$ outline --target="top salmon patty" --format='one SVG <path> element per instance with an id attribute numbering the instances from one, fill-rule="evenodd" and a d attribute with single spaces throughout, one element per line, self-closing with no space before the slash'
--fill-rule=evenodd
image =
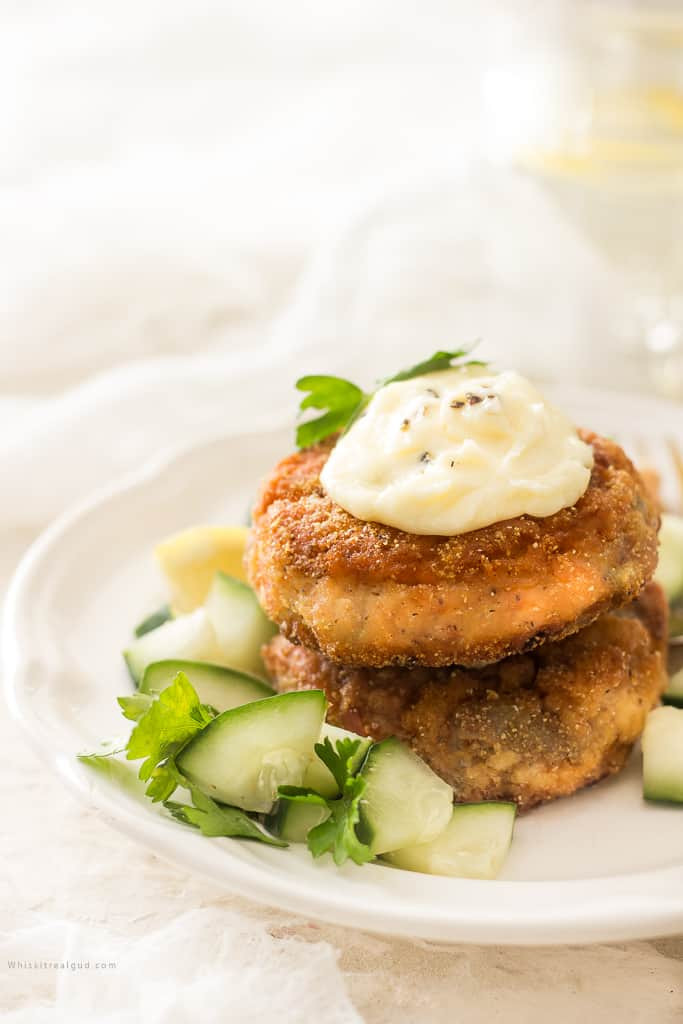
<path id="1" fill-rule="evenodd" d="M 335 442 L 334 438 L 284 458 L 263 483 L 253 514 L 253 526 L 246 554 L 247 575 L 264 608 L 289 640 L 320 651 L 336 662 L 360 666 L 464 665 L 482 666 L 578 631 L 605 611 L 629 603 L 652 576 L 657 562 L 658 511 L 637 471 L 618 444 L 582 430 L 579 435 L 594 448 L 594 463 L 588 488 L 576 504 L 545 518 L 522 516 L 453 537 L 421 536 L 353 517 L 328 497 L 319 481 L 321 471 Z"/>

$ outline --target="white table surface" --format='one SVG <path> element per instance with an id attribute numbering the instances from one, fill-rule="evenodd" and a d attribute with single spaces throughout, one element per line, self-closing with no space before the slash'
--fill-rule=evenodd
<path id="1" fill-rule="evenodd" d="M 345 372 L 364 380 L 436 348 L 483 336 L 482 353 L 546 378 L 634 386 L 638 370 L 603 343 L 614 286 L 610 273 L 526 181 L 482 164 L 481 68 L 514 43 L 519 26 L 508 19 L 530 5 L 511 3 L 505 19 L 484 4 L 476 18 L 464 3 L 330 5 L 265 3 L 119 3 L 108 10 L 68 0 L 20 5 L 1 13 L 0 66 L 12 82 L 0 167 L 0 262 L 5 288 L 0 303 L 0 577 L 3 587 L 28 541 L 70 502 L 167 445 L 288 415 L 292 408 L 291 382 L 301 371 Z M 45 774 L 5 715 L 0 720 L 0 772 L 4 826 L 0 833 L 0 1007 L 11 1021 L 156 1019 L 145 999 L 170 999 L 159 1019 L 192 1020 L 200 995 L 207 1020 L 262 1020 L 277 1012 L 279 1021 L 464 1022 L 680 1021 L 683 938 L 588 948 L 525 949 L 445 947 L 380 937 L 295 918 L 222 893 L 160 861 L 98 822 Z M 68 934 L 72 955 L 114 958 L 115 983 L 84 970 L 63 984 L 55 971 L 9 968 L 9 959 L 61 955 Z M 181 952 L 169 928 L 180 918 L 196 942 L 222 938 L 213 979 L 222 1001 L 192 987 L 213 956 L 189 945 Z M 239 1011 L 228 993 L 248 978 Z"/>

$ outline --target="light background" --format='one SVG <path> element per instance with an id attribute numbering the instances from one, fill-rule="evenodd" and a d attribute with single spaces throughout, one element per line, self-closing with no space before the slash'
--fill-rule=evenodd
<path id="1" fill-rule="evenodd" d="M 4 582 L 29 539 L 75 499 L 165 447 L 204 435 L 282 419 L 294 409 L 291 383 L 300 372 L 345 372 L 363 381 L 440 348 L 481 337 L 480 352 L 545 379 L 633 388 L 642 384 L 636 368 L 606 341 L 619 288 L 613 276 L 533 185 L 500 161 L 502 144 L 524 128 L 520 99 L 534 89 L 520 77 L 517 95 L 503 72 L 552 36 L 566 8 L 556 3 L 375 2 L 111 3 L 6 1 L 0 5 L 0 469 L 0 571 Z M 367 1021 L 516 1020 L 658 1020 L 680 1020 L 680 941 L 557 951 L 450 950 L 383 940 L 263 913 L 230 898 L 214 899 L 201 884 L 157 862 L 82 813 L 37 766 L 8 721 L 0 722 L 4 815 L 0 904 L 4 927 L 3 953 L 39 940 L 27 927 L 48 928 L 40 941 L 57 942 L 66 919 L 93 928 L 104 944 L 122 947 L 201 903 L 239 916 L 193 922 L 194 935 L 258 935 L 267 976 L 285 945 L 303 987 L 323 998 L 296 940 L 322 939 L 319 977 L 338 994 L 339 1020 L 353 1020 L 344 988 Z M 21 1020 L 38 1020 L 38 999 L 53 999 L 50 978 L 4 977 L 0 996 Z M 119 1020 L 121 991 L 104 998 L 92 981 L 77 981 L 104 1019 Z M 165 973 L 154 947 L 130 947 L 163 989 Z M 132 952 L 126 982 L 132 1002 L 141 990 Z"/>

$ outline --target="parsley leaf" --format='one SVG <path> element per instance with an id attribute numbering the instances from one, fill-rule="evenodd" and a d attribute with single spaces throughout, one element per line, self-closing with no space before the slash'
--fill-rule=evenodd
<path id="1" fill-rule="evenodd" d="M 144 781 L 152 779 L 151 789 L 155 795 L 159 789 L 164 793 L 172 781 L 166 772 L 154 772 L 161 764 L 174 756 L 200 731 L 214 718 L 213 710 L 202 704 L 184 672 L 179 672 L 171 685 L 164 689 L 140 716 L 128 742 L 127 749 L 127 760 L 145 759 L 139 771 L 139 777 Z M 124 715 L 130 710 L 125 706 Z M 156 799 L 164 798 L 156 795 Z M 163 782 L 156 782 L 161 778 Z"/>
<path id="2" fill-rule="evenodd" d="M 445 370 L 451 367 L 454 361 L 461 360 L 468 355 L 470 350 L 466 349 L 460 349 L 452 351 L 438 351 L 428 359 L 418 363 L 411 367 L 382 380 L 380 387 L 390 383 L 403 381 L 414 377 Z M 461 366 L 484 366 L 488 364 L 480 360 L 467 360 Z"/>
<path id="3" fill-rule="evenodd" d="M 138 692 L 132 696 L 122 697 L 117 697 L 117 702 L 122 710 L 124 717 L 132 721 L 138 721 L 149 708 L 154 698 L 151 694 L 142 693 Z"/>
<path id="4" fill-rule="evenodd" d="M 189 783 L 179 772 L 173 758 L 169 758 L 166 762 L 155 767 L 152 772 L 145 793 L 154 802 L 167 801 L 179 786 L 187 787 Z"/>
<path id="5" fill-rule="evenodd" d="M 336 782 L 341 793 L 347 780 L 354 775 L 352 760 L 363 743 L 362 739 L 354 739 L 347 737 L 337 740 L 334 746 L 327 736 L 322 743 L 316 743 L 314 748 L 317 755 L 329 770 Z"/>
<path id="6" fill-rule="evenodd" d="M 164 805 L 178 821 L 198 829 L 207 837 L 236 836 L 254 839 L 273 846 L 286 847 L 287 843 L 269 834 L 241 809 L 218 803 L 185 780 L 181 783 L 189 788 L 193 806 L 166 800 Z"/>
<path id="7" fill-rule="evenodd" d="M 174 757 L 190 740 L 216 717 L 217 711 L 208 705 L 203 704 L 184 673 L 179 672 L 171 684 L 156 697 L 138 693 L 130 697 L 117 698 L 125 717 L 137 723 L 128 741 L 112 740 L 102 743 L 96 752 L 80 754 L 79 759 L 134 792 L 139 790 L 138 778 L 148 783 L 144 794 L 156 802 L 163 801 L 164 805 L 177 820 L 198 829 L 206 836 L 236 836 L 254 839 L 278 847 L 288 846 L 286 842 L 271 835 L 244 810 L 218 803 L 203 793 L 179 772 Z M 190 791 L 192 805 L 174 802 L 169 799 L 179 786 Z M 137 775 L 132 767 L 112 756 L 124 752 L 129 760 L 145 759 Z"/>
<path id="8" fill-rule="evenodd" d="M 344 428 L 355 414 L 357 410 L 368 398 L 361 389 L 349 381 L 333 376 L 311 375 L 300 378 L 295 385 L 298 390 L 310 392 L 300 403 L 301 412 L 309 408 L 327 411 L 321 416 L 298 425 L 296 435 L 297 447 L 307 447 Z"/>
<path id="9" fill-rule="evenodd" d="M 296 433 L 296 442 L 299 449 L 314 444 L 337 432 L 348 428 L 362 412 L 376 391 L 390 383 L 407 380 L 414 377 L 447 369 L 457 362 L 460 366 L 487 365 L 482 361 L 464 359 L 469 353 L 469 349 L 459 349 L 452 351 L 438 351 L 429 358 L 380 381 L 373 392 L 367 393 L 350 381 L 335 376 L 311 375 L 300 378 L 295 385 L 298 390 L 309 392 L 299 405 L 301 413 L 310 408 L 323 410 L 323 415 L 299 424 Z"/>
<path id="10" fill-rule="evenodd" d="M 308 847 L 315 859 L 330 851 L 336 864 L 341 865 L 349 858 L 359 865 L 374 859 L 369 847 L 360 841 L 355 830 L 360 818 L 360 802 L 366 787 L 366 781 L 362 776 L 353 774 L 352 761 L 362 741 L 345 738 L 337 741 L 334 747 L 327 737 L 324 742 L 316 744 L 315 751 L 334 777 L 340 791 L 340 797 L 330 800 L 326 799 L 312 790 L 297 787 L 281 786 L 278 791 L 279 798 L 326 807 L 331 812 L 327 819 L 309 831 L 307 838 Z"/>
<path id="11" fill-rule="evenodd" d="M 331 812 L 330 817 L 309 832 L 307 839 L 309 849 L 316 859 L 326 852 L 331 852 L 335 863 L 339 866 L 349 858 L 359 865 L 375 859 L 370 848 L 359 840 L 355 829 L 360 819 L 359 805 L 366 786 L 366 780 L 361 776 L 356 776 L 345 783 L 341 797 L 328 803 Z"/>

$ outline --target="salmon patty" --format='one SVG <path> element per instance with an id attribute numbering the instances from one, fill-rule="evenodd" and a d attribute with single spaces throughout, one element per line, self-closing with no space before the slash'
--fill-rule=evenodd
<path id="1" fill-rule="evenodd" d="M 450 538 L 416 535 L 351 516 L 326 494 L 318 478 L 333 446 L 334 438 L 281 460 L 264 483 L 253 513 L 253 526 L 246 554 L 247 575 L 265 610 L 289 640 L 320 651 L 341 664 L 363 666 L 481 666 L 578 631 L 609 609 L 631 602 L 655 571 L 659 514 L 643 482 L 624 452 L 613 442 L 585 432 L 580 435 L 594 447 L 594 463 L 588 488 L 576 504 L 545 518 L 523 516 Z"/>
<path id="2" fill-rule="evenodd" d="M 453 787 L 457 801 L 514 800 L 521 810 L 566 795 L 620 770 L 666 684 L 667 603 L 659 586 L 651 582 L 636 601 L 622 610 L 609 612 L 575 635 L 485 668 L 358 669 L 340 666 L 317 652 L 290 644 L 284 637 L 276 637 L 262 650 L 267 668 L 278 691 L 323 688 L 329 700 L 328 721 L 377 740 L 396 734 Z"/>

